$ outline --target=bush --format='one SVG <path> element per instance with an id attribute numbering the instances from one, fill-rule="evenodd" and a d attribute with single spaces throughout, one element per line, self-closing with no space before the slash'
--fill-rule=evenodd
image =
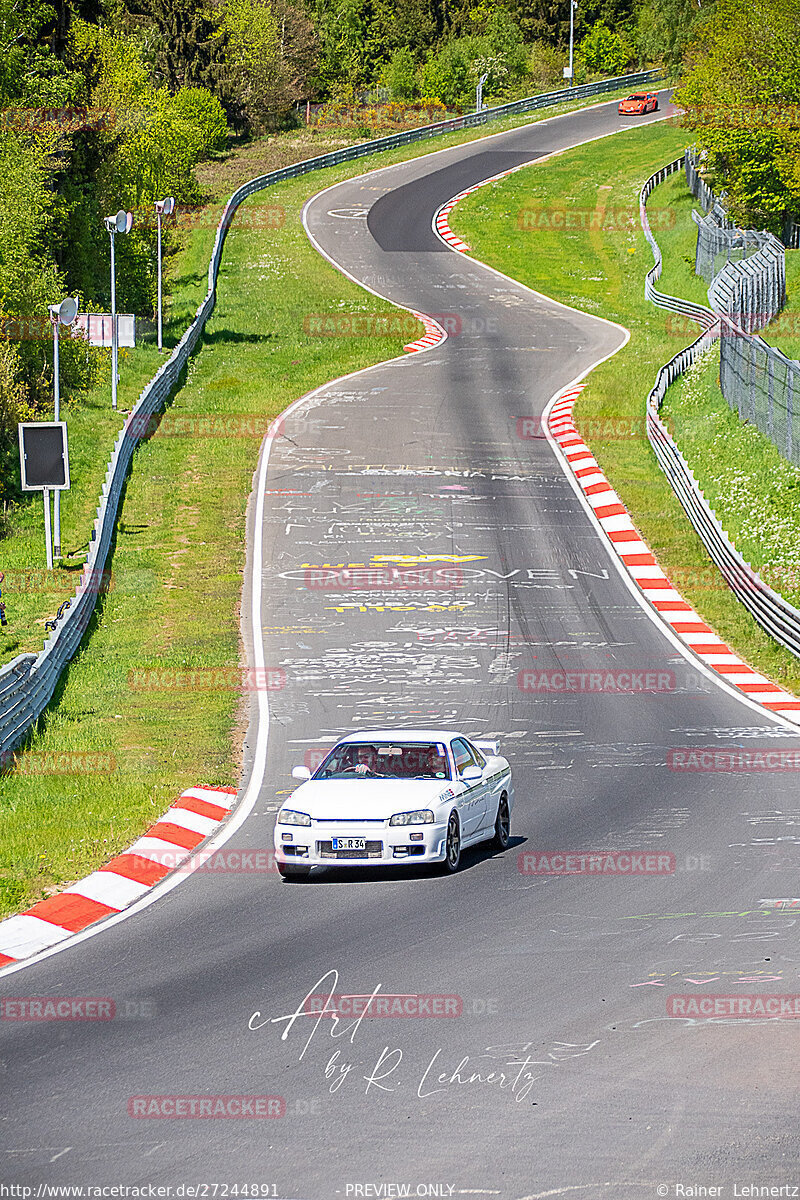
<path id="1" fill-rule="evenodd" d="M 0 501 L 6 501 L 18 490 L 14 487 L 17 463 L 17 423 L 32 418 L 35 414 L 27 401 L 27 389 L 21 377 L 22 365 L 15 349 L 11 344 L 0 340 Z M 4 532 L 0 526 L 0 537 Z"/>
<path id="2" fill-rule="evenodd" d="M 448 105 L 465 105 L 474 101 L 476 87 L 481 76 L 487 75 L 483 93 L 503 93 L 524 77 L 527 70 L 527 54 L 519 28 L 509 14 L 503 10 L 495 10 L 489 16 L 483 33 L 459 38 L 446 43 L 437 53 L 429 58 L 422 71 L 421 84 L 425 93 L 437 97 Z"/>
<path id="3" fill-rule="evenodd" d="M 199 87 L 182 87 L 172 99 L 172 109 L 200 134 L 203 154 L 209 154 L 224 149 L 227 143 L 228 128 L 224 110 L 218 98 L 205 88 Z"/>
<path id="4" fill-rule="evenodd" d="M 554 90 L 564 85 L 563 68 L 568 65 L 568 53 L 551 46 L 543 42 L 534 42 L 528 49 L 527 74 L 530 82 L 534 90 Z"/>
<path id="5" fill-rule="evenodd" d="M 612 76 L 621 74 L 625 67 L 635 57 L 635 48 L 625 35 L 611 30 L 602 20 L 597 22 L 578 46 L 578 57 L 589 70 Z"/>
<path id="6" fill-rule="evenodd" d="M 406 46 L 395 51 L 383 72 L 383 83 L 389 90 L 392 99 L 407 100 L 415 96 L 418 90 L 416 64 L 411 50 Z"/>
<path id="7" fill-rule="evenodd" d="M 471 63 L 467 58 L 464 44 L 472 39 L 457 39 L 447 44 L 436 54 L 430 57 L 422 69 L 421 78 L 421 89 L 426 96 L 437 98 L 446 105 L 456 105 L 466 102 L 471 92 Z"/>

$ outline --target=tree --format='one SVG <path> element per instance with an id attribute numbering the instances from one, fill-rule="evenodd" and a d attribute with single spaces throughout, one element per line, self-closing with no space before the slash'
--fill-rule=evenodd
<path id="1" fill-rule="evenodd" d="M 458 39 L 445 43 L 439 53 L 430 57 L 422 70 L 421 89 L 424 95 L 437 98 L 448 106 L 455 106 L 464 102 L 469 93 L 471 85 L 471 64 L 468 58 L 464 44 L 467 39 Z"/>
<path id="2" fill-rule="evenodd" d="M 370 81 L 375 63 L 370 58 L 368 47 L 372 10 L 370 0 L 324 0 L 315 6 L 317 32 L 320 40 L 320 51 L 312 82 L 316 88 L 326 93 L 333 93 L 345 87 L 351 89 L 363 86 Z"/>
<path id="3" fill-rule="evenodd" d="M 5 104 L 24 101 L 32 106 L 59 106 L 71 103 L 80 87 L 80 77 L 71 71 L 56 51 L 62 51 L 69 19 L 69 10 L 60 5 L 60 10 L 44 0 L 0 0 L 0 103 Z"/>
<path id="4" fill-rule="evenodd" d="M 649 61 L 660 61 L 673 77 L 680 74 L 688 47 L 696 37 L 702 25 L 710 19 L 714 10 L 715 0 L 645 0 L 638 14 L 633 33 L 634 40 L 642 56 Z"/>
<path id="5" fill-rule="evenodd" d="M 719 186 L 727 191 L 730 210 L 739 222 L 778 230 L 786 214 L 800 212 L 800 133 L 796 116 L 800 99 L 800 44 L 796 35 L 800 20 L 800 0 L 718 0 L 714 13 L 697 31 L 697 39 L 687 54 L 687 74 L 674 99 L 687 110 L 686 122 L 699 146 L 708 152 L 708 162 Z"/>
<path id="6" fill-rule="evenodd" d="M 418 93 L 416 64 L 410 48 L 402 47 L 394 52 L 383 74 L 384 83 L 389 90 L 392 98 L 400 100 L 409 100 Z"/>
<path id="7" fill-rule="evenodd" d="M 415 60 L 420 61 L 434 46 L 438 36 L 437 24 L 431 0 L 374 0 L 367 36 L 367 55 L 375 64 L 384 59 L 390 59 L 394 52 L 404 48 L 410 50 Z"/>
<path id="8" fill-rule="evenodd" d="M 223 65 L 220 74 L 220 93 L 236 123 L 246 125 L 251 132 L 262 132 L 273 125 L 305 91 L 306 77 L 317 45 L 310 22 L 283 0 L 275 8 L 266 0 L 221 0 L 216 20 L 221 39 Z"/>
<path id="9" fill-rule="evenodd" d="M 538 41 L 561 48 L 568 44 L 570 24 L 569 0 L 507 0 L 508 10 L 522 31 L 526 43 Z M 630 23 L 636 6 L 633 0 L 581 0 L 574 14 L 574 34 L 576 42 L 580 41 L 597 21 L 601 20 L 612 29 L 620 31 Z M 658 6 L 663 0 L 645 0 Z"/>
<path id="10" fill-rule="evenodd" d="M 577 58 L 591 71 L 613 76 L 619 75 L 634 55 L 634 46 L 623 34 L 609 29 L 603 20 L 597 22 L 579 44 Z"/>
<path id="11" fill-rule="evenodd" d="M 172 91 L 185 86 L 202 85 L 213 89 L 219 73 L 222 50 L 218 27 L 215 23 L 213 13 L 206 0 L 126 0 L 130 12 L 154 26 L 157 34 L 153 42 L 153 48 L 156 79 Z"/>

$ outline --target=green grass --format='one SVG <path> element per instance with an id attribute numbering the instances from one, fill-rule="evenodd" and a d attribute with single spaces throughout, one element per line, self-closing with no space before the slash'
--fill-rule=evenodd
<path id="1" fill-rule="evenodd" d="M 55 699 L 28 738 L 15 770 L 3 777 L 0 807 L 0 916 L 17 911 L 88 873 L 132 842 L 185 787 L 195 784 L 235 785 L 240 769 L 243 712 L 241 693 L 235 689 L 140 691 L 130 685 L 133 671 L 230 669 L 240 661 L 239 610 L 245 554 L 244 521 L 263 429 L 294 399 L 328 380 L 398 354 L 409 337 L 317 338 L 304 331 L 305 314 L 396 311 L 350 282 L 311 249 L 299 220 L 305 200 L 334 181 L 501 130 L 496 123 L 478 130 L 448 136 L 284 183 L 248 200 L 226 244 L 215 312 L 165 420 L 135 453 L 110 562 L 114 587 L 101 601 L 81 649 L 63 676 Z M 214 221 L 195 224 L 182 251 L 169 260 L 172 295 L 168 326 L 173 340 L 182 332 L 205 293 Z M 100 445 L 96 479 L 75 480 L 85 497 L 83 516 L 64 513 L 65 545 L 73 549 L 86 541 L 108 453 Z M 191 429 L 194 417 L 227 422 L 242 417 L 242 436 L 170 436 L 178 417 Z M 27 566 L 41 562 L 43 535 L 33 503 L 26 512 Z M 126 364 L 120 403 L 128 406 L 154 368 L 144 348 L 136 387 L 131 363 Z M 73 471 L 80 455 L 78 414 L 69 417 Z M 22 644 L 16 596 L 8 593 L 10 632 Z M 85 401 L 87 428 L 107 403 L 101 388 L 96 401 Z M 48 773 L 64 753 L 77 755 L 73 772 Z M 276 205 L 286 214 L 278 229 L 250 213 L 273 212 Z M 25 563 L 24 538 L 2 543 Z M 250 147 L 245 177 L 258 174 L 261 167 Z M 221 185 L 208 173 L 204 184 L 212 197 Z M 219 168 L 229 181 L 230 161 Z M 29 644 L 39 645 L 38 626 Z M 26 609 L 31 627 L 39 619 Z"/>
<path id="2" fill-rule="evenodd" d="M 719 345 L 694 364 L 682 379 L 669 389 L 661 412 L 722 525 L 744 558 L 759 571 L 765 581 L 796 606 L 800 606 L 800 470 L 782 457 L 776 447 L 755 426 L 741 420 L 727 405 L 719 389 Z"/>
<path id="3" fill-rule="evenodd" d="M 528 205 L 592 212 L 600 201 L 609 212 L 637 214 L 639 190 L 649 175 L 682 152 L 686 135 L 666 123 L 618 134 L 612 139 L 592 143 L 516 173 L 469 196 L 452 214 L 451 227 L 472 246 L 475 256 L 541 292 L 583 310 L 619 322 L 632 331 L 626 348 L 593 371 L 575 409 L 578 423 L 604 471 L 669 576 L 714 629 L 748 661 L 791 691 L 800 691 L 800 662 L 765 634 L 727 588 L 688 521 L 656 461 L 646 437 L 644 422 L 645 402 L 659 367 L 696 336 L 691 324 L 655 308 L 643 299 L 643 281 L 653 257 L 635 218 L 628 226 L 616 219 L 612 229 L 537 229 L 536 236 L 518 227 L 517 214 Z M 656 189 L 648 203 L 649 216 L 666 263 L 659 289 L 705 302 L 705 284 L 691 275 L 696 234 L 690 216 L 693 201 L 680 173 Z"/>
<path id="4" fill-rule="evenodd" d="M 128 410 L 159 366 L 160 358 L 156 347 L 147 345 L 130 351 L 120 351 L 119 413 L 112 410 L 110 361 L 104 378 L 93 390 L 77 399 L 69 396 L 62 399 L 61 418 L 67 420 L 71 486 L 61 499 L 62 562 L 47 572 L 42 493 L 29 493 L 5 515 L 9 532 L 0 543 L 0 567 L 6 575 L 1 588 L 9 625 L 0 629 L 0 664 L 23 652 L 37 652 L 42 648 L 45 621 L 55 614 L 60 604 L 72 596 L 87 556 L 90 536 L 107 464 L 123 421 L 122 410 Z"/>
<path id="5" fill-rule="evenodd" d="M 759 335 L 791 359 L 800 359 L 800 250 L 787 250 L 786 255 L 786 284 L 787 300 L 783 311 Z"/>

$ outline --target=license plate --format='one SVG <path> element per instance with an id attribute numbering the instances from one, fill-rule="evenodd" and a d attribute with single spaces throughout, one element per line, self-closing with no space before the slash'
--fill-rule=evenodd
<path id="1" fill-rule="evenodd" d="M 342 837 L 332 839 L 332 848 L 334 851 L 339 850 L 366 850 L 366 838 Z"/>

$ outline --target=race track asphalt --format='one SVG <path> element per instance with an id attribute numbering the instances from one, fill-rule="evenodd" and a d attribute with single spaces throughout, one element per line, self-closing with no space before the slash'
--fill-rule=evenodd
<path id="1" fill-rule="evenodd" d="M 108 1022 L 2 1022 L 1 1180 L 6 1183 L 177 1186 L 266 1188 L 254 1194 L 313 1200 L 405 1194 L 364 1188 L 392 1184 L 416 1195 L 631 1197 L 680 1194 L 675 1185 L 792 1184 L 797 1165 L 795 1022 L 667 1016 L 670 995 L 794 994 L 797 989 L 797 918 L 767 901 L 796 894 L 798 803 L 793 775 L 679 772 L 668 768 L 672 748 L 798 749 L 800 736 L 723 689 L 678 651 L 623 582 L 543 435 L 526 436 L 553 396 L 625 340 L 621 329 L 553 303 L 447 249 L 431 230 L 434 212 L 457 192 L 496 172 L 621 128 L 615 105 L 605 104 L 351 179 L 315 197 L 305 213 L 308 232 L 326 255 L 370 289 L 416 311 L 444 315 L 451 335 L 441 346 L 330 384 L 294 406 L 270 451 L 261 524 L 251 504 L 249 571 L 257 538 L 262 563 L 260 629 L 244 621 L 248 644 L 263 638 L 265 663 L 286 671 L 286 687 L 271 694 L 266 777 L 256 806 L 227 846 L 250 851 L 271 847 L 275 811 L 291 787 L 291 766 L 316 758 L 343 731 L 374 726 L 445 726 L 499 739 L 513 769 L 517 797 L 508 852 L 469 851 L 457 876 L 334 869 L 297 884 L 257 872 L 195 873 L 153 905 L 83 943 L 2 979 L 0 997 L 113 997 L 119 1016 Z M 327 974 L 336 993 L 452 996 L 457 1016 L 282 1023 Z M 131 1096 L 280 1095 L 286 1115 L 272 1120 L 142 1119 L 128 1115 Z M 533 852 L 648 851 L 674 857 L 675 870 L 659 875 L 557 877 L 530 873 Z M 540 682 L 564 672 L 657 671 L 667 682 L 657 694 L 553 693 L 518 686 L 523 669 Z M 420 570 L 449 569 L 444 587 L 420 579 L 377 586 L 319 574 L 323 564 L 380 563 L 397 555 Z M 254 724 L 245 751 L 251 769 L 257 732 Z"/>

